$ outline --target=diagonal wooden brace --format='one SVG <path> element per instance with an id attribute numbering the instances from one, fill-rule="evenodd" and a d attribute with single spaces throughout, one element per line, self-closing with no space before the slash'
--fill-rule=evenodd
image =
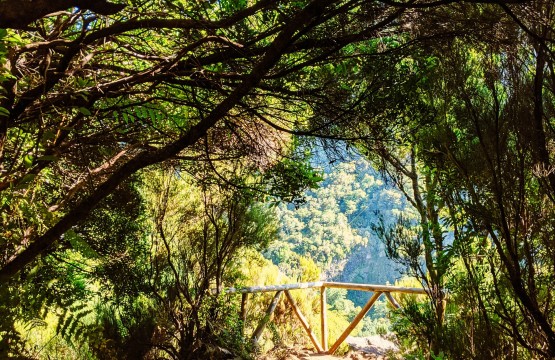
<path id="1" fill-rule="evenodd" d="M 344 341 L 363 318 L 373 305 L 378 298 L 379 298 L 382 293 L 380 292 L 375 292 L 359 313 L 351 323 L 345 330 L 332 346 L 327 353 L 331 355 L 335 353 L 343 341 Z"/>
<path id="2" fill-rule="evenodd" d="M 277 291 L 265 314 L 255 330 L 252 336 L 252 341 L 255 346 L 257 345 L 259 341 L 263 331 L 270 320 L 279 302 L 281 295 L 284 291 Z"/>
<path id="3" fill-rule="evenodd" d="M 285 290 L 285 295 L 291 306 L 294 312 L 300 321 L 303 327 L 307 333 L 311 341 L 319 353 L 325 352 L 322 347 L 316 338 L 307 320 L 301 312 L 293 298 L 288 290 Z"/>

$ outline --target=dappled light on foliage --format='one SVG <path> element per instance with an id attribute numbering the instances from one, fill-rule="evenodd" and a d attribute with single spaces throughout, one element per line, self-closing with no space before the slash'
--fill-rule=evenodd
<path id="1" fill-rule="evenodd" d="M 257 295 L 241 313 L 241 296 L 225 293 L 228 287 L 335 279 L 345 281 L 408 284 L 426 289 L 427 296 L 399 296 L 400 309 L 394 310 L 380 301 L 356 330 L 362 335 L 394 333 L 401 358 L 458 359 L 555 359 L 555 239 L 555 6 L 551 0 L 370 0 L 231 0 L 209 1 L 161 0 L 0 0 L 0 358 L 151 359 L 251 358 L 267 348 L 307 342 L 285 303 L 279 303 L 258 348 L 249 338 L 271 295 Z M 369 295 L 333 290 L 327 297 L 332 339 L 356 313 Z M 310 322 L 317 323 L 319 305 L 316 291 L 293 295 Z"/>

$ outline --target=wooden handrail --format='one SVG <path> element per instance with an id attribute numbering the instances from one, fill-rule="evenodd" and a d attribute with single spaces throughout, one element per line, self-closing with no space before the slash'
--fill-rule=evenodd
<path id="1" fill-rule="evenodd" d="M 333 354 L 356 326 L 362 319 L 381 295 L 385 295 L 388 300 L 395 308 L 399 308 L 400 306 L 390 293 L 394 292 L 412 294 L 426 294 L 430 291 L 424 288 L 403 287 L 387 285 L 363 284 L 335 282 L 320 281 L 316 282 L 263 286 L 257 286 L 238 288 L 231 288 L 225 289 L 221 292 L 228 294 L 242 294 L 241 311 L 241 317 L 244 322 L 246 315 L 246 310 L 247 294 L 252 293 L 277 292 L 276 293 L 262 320 L 256 329 L 252 337 L 253 342 L 256 344 L 273 313 L 279 301 L 281 293 L 285 293 L 286 297 L 310 339 L 318 352 L 328 354 Z M 370 299 L 351 323 L 328 350 L 327 337 L 328 336 L 326 318 L 326 288 L 338 288 L 350 290 L 366 291 L 374 293 Z M 288 290 L 305 289 L 310 288 L 320 288 L 320 301 L 321 343 L 319 343 L 308 322 L 300 310 L 290 294 Z"/>
<path id="2" fill-rule="evenodd" d="M 323 286 L 324 282 L 321 281 L 317 282 L 300 283 L 292 284 L 277 285 L 263 286 L 257 286 L 238 288 L 228 288 L 222 291 L 229 294 L 234 293 L 247 293 L 270 292 L 279 291 L 300 289 L 309 288 L 319 288 Z"/>
<path id="3" fill-rule="evenodd" d="M 319 281 L 317 282 L 311 282 L 279 285 L 261 286 L 257 286 L 238 288 L 228 288 L 223 291 L 228 294 L 235 293 L 248 293 L 269 292 L 300 289 L 311 288 L 319 288 L 323 287 L 330 288 L 339 288 L 351 290 L 378 292 L 388 293 L 389 292 L 396 292 L 414 294 L 427 294 L 427 290 L 424 288 L 403 287 L 387 285 L 365 284 Z"/>
<path id="4" fill-rule="evenodd" d="M 423 288 L 403 287 L 387 285 L 363 284 L 350 283 L 332 282 L 324 282 L 322 286 L 329 288 L 339 288 L 351 290 L 367 291 L 376 292 L 397 292 L 413 294 L 427 294 L 427 289 Z"/>

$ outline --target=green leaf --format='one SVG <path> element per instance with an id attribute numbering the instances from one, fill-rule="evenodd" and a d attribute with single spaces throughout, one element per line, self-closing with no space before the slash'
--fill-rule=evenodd
<path id="1" fill-rule="evenodd" d="M 26 174 L 20 181 L 17 186 L 18 189 L 24 188 L 25 187 L 30 183 L 33 181 L 36 176 L 36 174 Z"/>
<path id="2" fill-rule="evenodd" d="M 80 111 L 83 115 L 87 116 L 91 116 L 92 114 L 87 108 L 83 107 L 79 107 L 79 113 Z"/>
<path id="3" fill-rule="evenodd" d="M 98 258 L 99 256 L 97 252 L 78 234 L 73 230 L 69 230 L 64 234 L 64 238 L 68 240 L 73 249 L 77 251 L 87 258 Z"/>
<path id="4" fill-rule="evenodd" d="M 138 118 L 141 119 L 146 119 L 149 117 L 148 110 L 143 107 L 137 107 L 135 111 Z"/>
<path id="5" fill-rule="evenodd" d="M 46 141 L 55 139 L 56 137 L 56 133 L 54 131 L 50 130 L 46 130 L 43 134 L 42 137 L 42 141 Z"/>
<path id="6" fill-rule="evenodd" d="M 31 155 L 25 155 L 24 160 L 23 158 L 24 164 L 27 168 L 29 168 L 33 166 L 34 157 Z"/>
<path id="7" fill-rule="evenodd" d="M 58 159 L 58 157 L 54 155 L 46 155 L 37 158 L 37 161 L 57 161 Z"/>

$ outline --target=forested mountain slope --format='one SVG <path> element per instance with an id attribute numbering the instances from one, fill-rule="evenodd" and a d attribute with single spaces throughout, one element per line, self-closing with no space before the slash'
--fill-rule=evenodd
<path id="1" fill-rule="evenodd" d="M 392 283 L 402 275 L 402 269 L 386 257 L 384 245 L 371 228 L 382 221 L 391 225 L 400 214 L 406 217 L 414 216 L 413 211 L 402 194 L 391 185 L 386 183 L 368 161 L 356 154 L 344 154 L 343 158 L 330 161 L 324 153 L 317 153 L 311 164 L 322 171 L 323 181 L 319 184 L 319 188 L 309 190 L 304 194 L 306 202 L 302 204 L 279 204 L 277 214 L 281 227 L 278 240 L 272 243 L 266 255 L 286 273 L 291 274 L 304 271 L 299 263 L 299 256 L 311 258 L 321 270 L 325 279 L 348 282 L 385 284 Z M 353 292 L 347 297 L 360 307 L 369 295 Z"/>

